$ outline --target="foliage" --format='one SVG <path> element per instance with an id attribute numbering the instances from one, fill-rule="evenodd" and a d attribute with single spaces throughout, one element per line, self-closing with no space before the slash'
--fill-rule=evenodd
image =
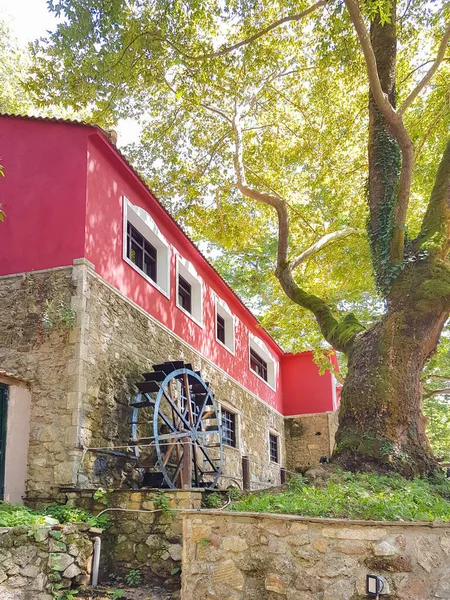
<path id="1" fill-rule="evenodd" d="M 77 600 L 76 597 L 80 592 L 77 590 L 71 590 L 63 589 L 63 586 L 60 584 L 54 584 L 52 587 L 52 594 L 55 600 Z"/>
<path id="2" fill-rule="evenodd" d="M 167 494 L 160 490 L 154 495 L 153 501 L 155 508 L 159 510 L 164 514 L 169 514 L 172 512 L 170 508 L 170 499 Z"/>
<path id="3" fill-rule="evenodd" d="M 43 326 L 48 328 L 57 326 L 58 325 L 62 325 L 65 327 L 70 328 L 74 326 L 76 321 L 76 313 L 66 302 L 60 295 L 58 298 L 46 299 L 43 315 Z"/>
<path id="4" fill-rule="evenodd" d="M 93 495 L 93 499 L 96 500 L 102 504 L 106 506 L 108 505 L 109 501 L 108 497 L 108 493 L 112 491 L 113 490 L 104 490 L 106 489 L 100 487 L 95 491 Z"/>
<path id="5" fill-rule="evenodd" d="M 268 492 L 252 493 L 242 500 L 233 504 L 229 510 L 258 512 L 295 514 L 305 516 L 377 520 L 432 521 L 450 521 L 450 484 L 443 476 L 437 481 L 422 479 L 406 480 L 398 475 L 382 476 L 372 473 L 359 473 L 355 474 L 336 470 L 320 487 L 315 487 L 300 476 L 291 478 L 286 490 L 279 493 Z"/>
<path id="6" fill-rule="evenodd" d="M 15 505 L 0 501 L 0 527 L 27 526 L 34 526 L 43 525 L 45 522 L 45 517 L 43 514 L 21 505 Z"/>
<path id="7" fill-rule="evenodd" d="M 97 517 L 82 509 L 79 509 L 69 505 L 62 505 L 54 503 L 47 506 L 44 510 L 44 514 L 58 520 L 59 523 L 65 523 L 84 522 L 88 523 L 93 527 L 97 527 L 103 529 L 107 527 L 109 519 L 108 515 L 104 514 Z"/>
<path id="8" fill-rule="evenodd" d="M 126 598 L 126 594 L 124 590 L 122 589 L 116 589 L 114 590 L 108 591 L 108 595 L 112 596 L 111 597 L 111 600 L 118 600 Z"/>
<path id="9" fill-rule="evenodd" d="M 211 508 L 216 508 L 222 505 L 224 502 L 223 496 L 220 493 L 214 492 L 207 494 L 204 503 L 206 507 Z"/>
<path id="10" fill-rule="evenodd" d="M 141 583 L 142 579 L 142 574 L 140 570 L 138 569 L 131 569 L 125 576 L 125 583 L 131 587 L 136 587 Z"/>

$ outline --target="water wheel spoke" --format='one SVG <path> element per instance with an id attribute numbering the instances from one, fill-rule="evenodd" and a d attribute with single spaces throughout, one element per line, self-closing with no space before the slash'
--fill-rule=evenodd
<path id="1" fill-rule="evenodd" d="M 196 442 L 198 447 L 201 451 L 206 459 L 213 468 L 215 470 L 216 470 L 216 466 L 213 461 L 215 459 L 211 459 L 210 457 L 204 448 L 199 442 L 197 439 Z"/>
<path id="2" fill-rule="evenodd" d="M 207 404 L 208 400 L 211 398 L 211 394 L 212 393 L 208 392 L 204 400 L 198 415 L 198 420 L 196 424 L 196 428 L 197 432 L 202 423 L 203 413 Z"/>
<path id="3" fill-rule="evenodd" d="M 180 412 L 178 408 L 169 395 L 167 394 L 165 389 L 161 388 L 163 392 L 163 394 L 173 409 L 178 417 L 185 425 L 188 429 L 190 428 L 190 424 L 189 423 Z"/>

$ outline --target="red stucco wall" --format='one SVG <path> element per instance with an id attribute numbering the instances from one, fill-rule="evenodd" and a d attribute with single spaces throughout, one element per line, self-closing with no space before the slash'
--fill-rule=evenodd
<path id="1" fill-rule="evenodd" d="M 334 386 L 334 379 L 329 370 L 320 376 L 318 367 L 313 361 L 313 352 L 304 352 L 299 354 L 285 354 L 282 359 L 281 364 L 283 399 L 283 414 L 289 416 L 322 412 L 335 410 L 337 406 L 337 400 L 333 390 Z M 332 361 L 335 362 L 335 356 L 333 355 Z"/>
<path id="2" fill-rule="evenodd" d="M 27 119 L 0 117 L 0 163 L 4 166 L 5 178 L 0 177 L 0 201 L 6 213 L 6 219 L 0 225 L 0 275 L 16 273 L 72 264 L 73 259 L 83 257 L 86 183 L 86 147 L 87 129 L 81 126 Z"/>

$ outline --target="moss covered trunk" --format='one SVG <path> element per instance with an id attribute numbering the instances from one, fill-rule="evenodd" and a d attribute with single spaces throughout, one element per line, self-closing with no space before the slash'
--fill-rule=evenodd
<path id="1" fill-rule="evenodd" d="M 342 391 L 339 424 L 334 461 L 351 470 L 396 470 L 408 476 L 427 473 L 436 466 L 425 433 L 425 419 L 422 413 L 422 400 L 421 377 L 423 367 L 436 348 L 442 328 L 448 316 L 450 276 L 448 267 L 438 262 L 426 262 L 405 269 L 396 281 L 389 296 L 387 313 L 380 322 L 370 329 L 358 335 L 349 354 L 348 374 Z"/>

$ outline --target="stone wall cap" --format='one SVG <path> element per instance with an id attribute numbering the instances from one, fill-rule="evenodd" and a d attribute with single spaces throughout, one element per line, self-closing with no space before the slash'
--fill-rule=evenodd
<path id="1" fill-rule="evenodd" d="M 284 514 L 272 513 L 225 511 L 206 509 L 187 509 L 182 512 L 183 517 L 197 515 L 219 516 L 223 517 L 242 518 L 269 519 L 317 523 L 325 525 L 348 526 L 383 527 L 421 527 L 450 529 L 450 523 L 437 521 L 384 521 L 356 520 L 332 518 L 321 518 Z"/>

